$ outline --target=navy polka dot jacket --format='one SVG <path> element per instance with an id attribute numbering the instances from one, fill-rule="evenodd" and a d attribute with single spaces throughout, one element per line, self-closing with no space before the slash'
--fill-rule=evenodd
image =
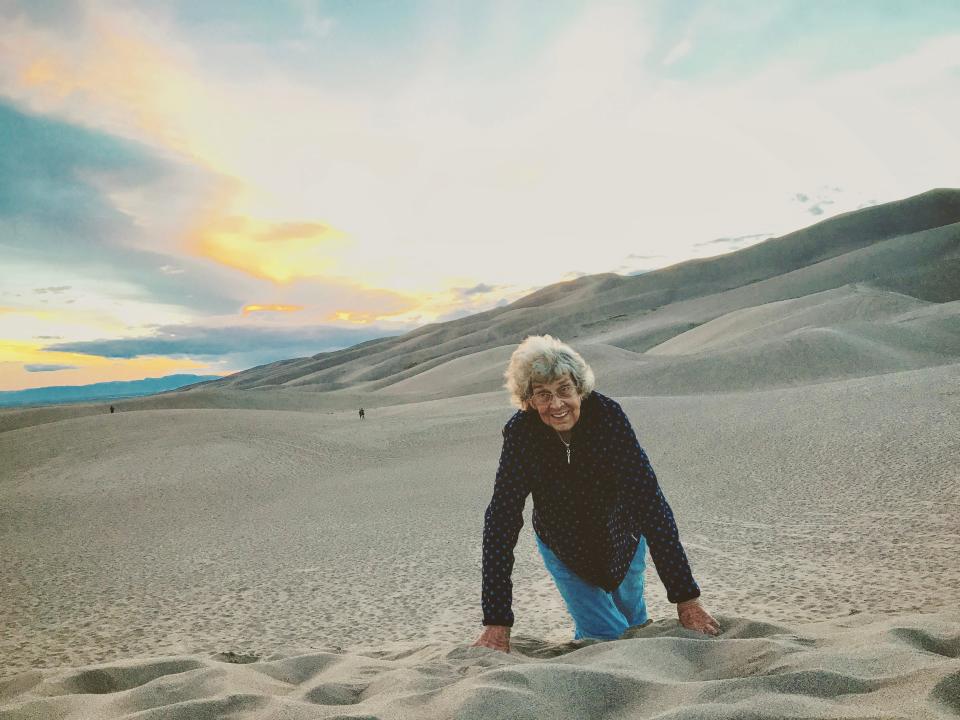
<path id="1" fill-rule="evenodd" d="M 582 401 L 579 419 L 572 431 L 570 460 L 557 432 L 542 422 L 535 410 L 517 412 L 503 428 L 503 445 L 492 499 L 486 511 L 483 535 L 482 582 L 483 625 L 513 625 L 511 576 L 516 542 L 523 523 L 522 513 L 527 495 L 533 495 L 533 527 L 541 539 L 572 571 L 587 581 L 612 592 L 623 581 L 642 534 L 646 537 L 653 561 L 673 603 L 698 597 L 701 591 L 693 577 L 670 506 L 661 491 L 654 471 L 619 403 L 594 391 Z"/>

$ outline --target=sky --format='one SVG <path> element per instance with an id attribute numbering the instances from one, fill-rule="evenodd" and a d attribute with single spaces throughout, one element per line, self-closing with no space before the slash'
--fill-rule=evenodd
<path id="1" fill-rule="evenodd" d="M 689 259 L 734 251 L 848 211 L 960 183 L 960 1 L 814 0 L 580 2 L 323 0 L 251 1 L 0 0 L 0 390 L 156 377 L 174 373 L 222 374 L 281 359 L 311 355 L 504 305 L 544 285 L 598 272 L 642 273 Z"/>

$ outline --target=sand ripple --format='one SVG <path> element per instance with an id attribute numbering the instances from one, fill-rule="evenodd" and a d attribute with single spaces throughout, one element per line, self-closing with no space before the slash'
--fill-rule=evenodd
<path id="1" fill-rule="evenodd" d="M 861 617 L 791 627 L 721 615 L 722 634 L 715 639 L 682 629 L 671 619 L 629 631 L 620 642 L 554 643 L 519 636 L 510 655 L 464 645 L 398 643 L 369 650 L 277 653 L 263 658 L 233 653 L 131 660 L 64 670 L 29 671 L 0 681 L 0 719 L 9 720 L 44 718 L 133 718 L 142 719 L 215 718 L 419 718 L 489 719 L 494 718 L 657 718 L 662 719 L 805 718 L 960 718 L 960 614 L 947 612 L 872 619 Z"/>

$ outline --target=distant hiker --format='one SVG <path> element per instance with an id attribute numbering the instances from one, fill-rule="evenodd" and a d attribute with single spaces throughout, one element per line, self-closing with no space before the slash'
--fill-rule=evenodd
<path id="1" fill-rule="evenodd" d="M 362 420 L 366 419 L 365 418 L 365 413 L 363 407 L 359 407 L 359 418 Z"/>
<path id="2" fill-rule="evenodd" d="M 648 616 L 643 593 L 647 543 L 670 602 L 676 603 L 679 622 L 685 628 L 716 636 L 720 627 L 698 599 L 701 593 L 682 547 L 674 517 L 627 416 L 617 402 L 595 391 L 595 374 L 579 354 L 565 344 L 548 335 L 527 337 L 513 353 L 504 377 L 514 405 L 520 408 L 503 427 L 503 443 L 491 501 L 485 513 L 482 558 L 482 605 L 484 630 L 474 645 L 509 652 L 513 621 L 511 573 L 527 495 L 533 494 L 532 522 L 539 551 L 574 621 L 575 639 L 588 638 L 610 640 L 619 638 L 628 627 L 647 624 Z"/>
<path id="3" fill-rule="evenodd" d="M 112 414 L 115 412 L 115 408 L 112 404 L 109 408 L 110 413 Z"/>

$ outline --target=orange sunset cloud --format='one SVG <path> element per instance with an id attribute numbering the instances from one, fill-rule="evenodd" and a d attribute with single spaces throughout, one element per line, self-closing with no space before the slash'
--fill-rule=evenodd
<path id="1" fill-rule="evenodd" d="M 295 222 L 277 223 L 235 216 L 216 219 L 205 225 L 194 238 L 197 251 L 203 256 L 256 277 L 283 284 L 299 279 L 321 276 L 330 272 L 335 266 L 331 251 L 343 247 L 345 234 L 326 225 L 314 222 Z"/>
<path id="2" fill-rule="evenodd" d="M 297 305 L 267 304 L 250 304 L 244 306 L 242 310 L 243 315 L 247 315 L 256 312 L 291 312 L 302 311 L 305 307 Z"/>

